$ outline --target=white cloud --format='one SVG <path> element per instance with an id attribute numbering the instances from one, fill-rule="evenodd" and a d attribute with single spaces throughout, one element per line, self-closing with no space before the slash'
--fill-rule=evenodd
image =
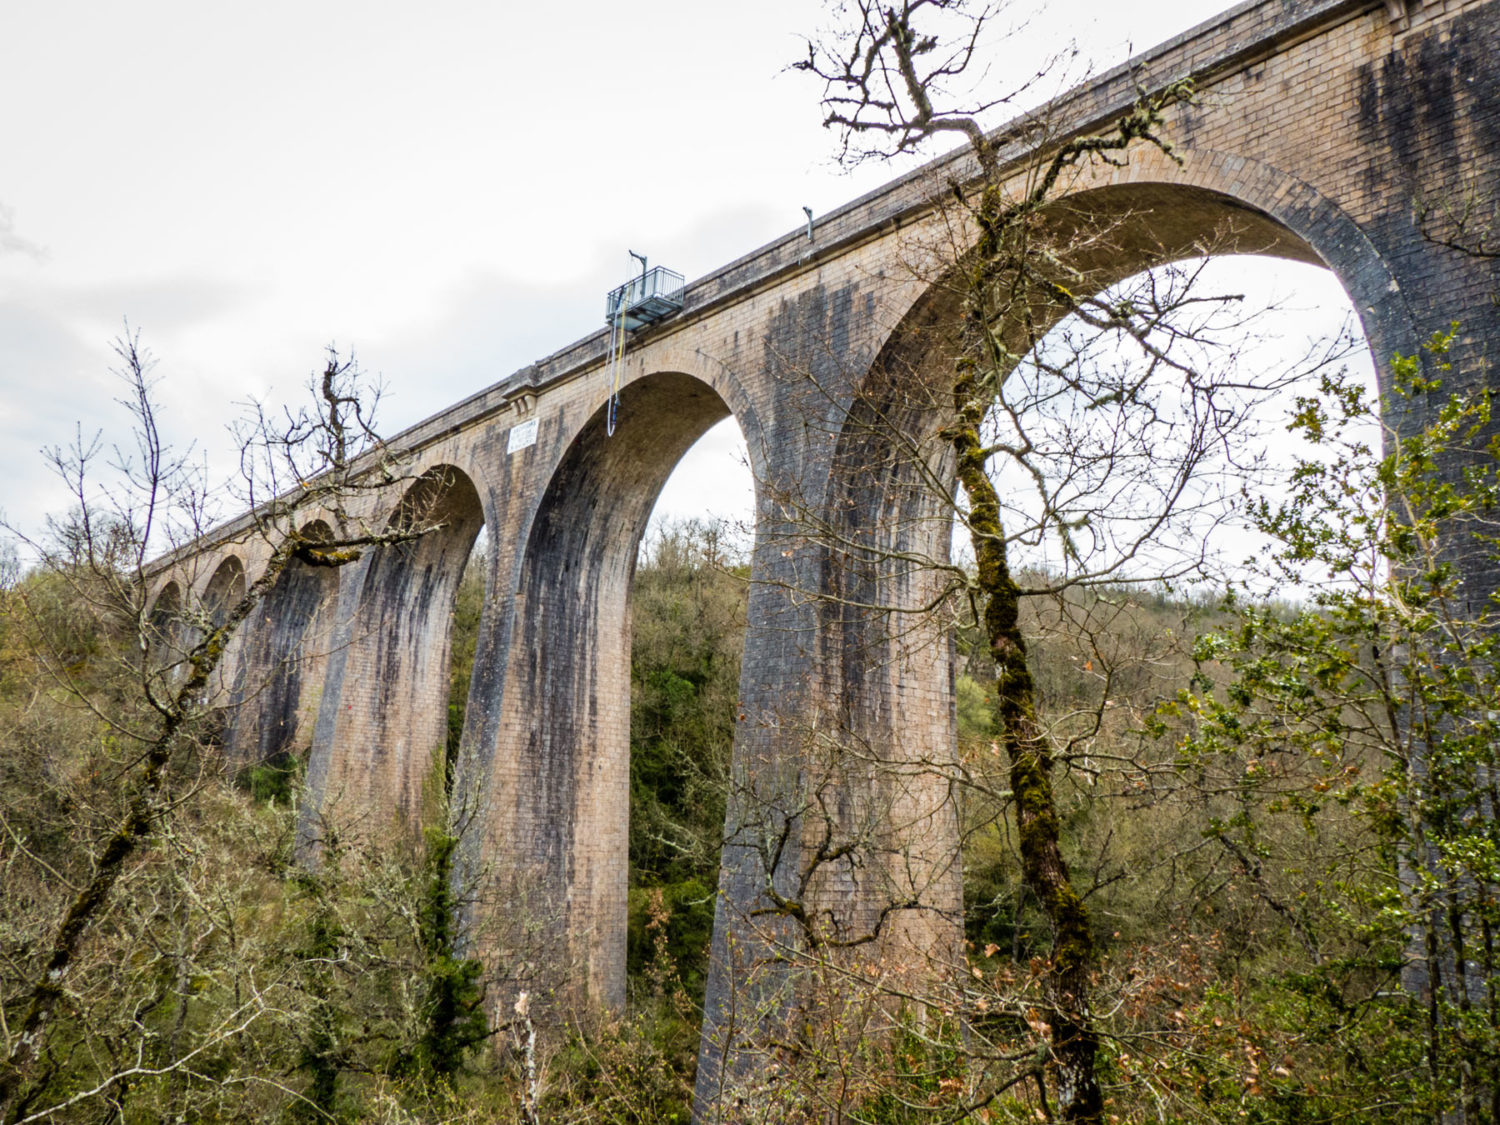
<path id="1" fill-rule="evenodd" d="M 21 254 L 42 262 L 47 256 L 44 248 L 21 236 L 16 229 L 14 208 L 0 204 L 0 254 Z"/>

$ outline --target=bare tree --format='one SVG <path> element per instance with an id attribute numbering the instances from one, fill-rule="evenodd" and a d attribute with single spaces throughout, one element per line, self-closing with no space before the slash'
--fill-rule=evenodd
<path id="1" fill-rule="evenodd" d="M 1007 0 L 977 4 L 964 0 L 905 0 L 898 6 L 869 0 L 837 5 L 837 24 L 823 41 L 809 41 L 807 56 L 792 66 L 824 81 L 825 126 L 840 133 L 840 160 L 886 159 L 918 151 L 931 139 L 954 134 L 966 140 L 987 175 L 996 171 L 996 150 L 982 120 L 996 110 L 1019 105 L 1029 90 L 1053 76 L 1066 59 L 1060 55 L 1045 59 L 1029 77 L 1018 81 L 1012 76 L 996 92 L 982 58 L 983 39 L 1010 9 Z"/>
<path id="2" fill-rule="evenodd" d="M 212 497 L 190 457 L 174 453 L 161 434 L 151 375 L 152 361 L 133 332 L 116 342 L 126 406 L 133 420 L 133 444 L 106 449 L 99 437 L 50 451 L 51 462 L 70 490 L 76 508 L 70 520 L 52 525 L 47 540 L 27 541 L 43 571 L 53 575 L 99 627 L 126 637 L 124 667 L 114 670 L 109 694 L 78 673 L 64 638 L 48 627 L 32 630 L 37 659 L 59 689 L 128 751 L 114 784 L 115 810 L 79 843 L 88 850 L 73 879 L 57 878 L 68 897 L 45 923 L 3 1000 L 3 1060 L 0 1064 L 0 1121 L 17 1122 L 46 1115 L 37 1103 L 58 1063 L 43 1064 L 58 1007 L 68 1001 L 80 955 L 109 915 L 117 888 L 152 837 L 170 834 L 178 802 L 192 798 L 194 785 L 172 789 L 170 777 L 203 735 L 205 720 L 221 702 L 212 689 L 232 641 L 289 566 L 339 567 L 377 544 L 413 538 L 429 530 L 421 518 L 394 528 L 366 523 L 353 500 L 358 492 L 388 486 L 403 470 L 373 430 L 372 407 L 354 364 L 330 350 L 327 363 L 313 381 L 315 405 L 274 418 L 258 407 L 240 435 L 243 495 L 253 503 L 250 533 L 261 539 L 267 558 L 259 573 L 236 594 L 213 593 L 201 604 L 182 594 L 172 607 L 152 603 L 153 557 L 167 546 L 190 558 L 207 527 Z M 108 1073 L 91 1097 L 131 1081 L 151 1068 L 127 1061 Z M 252 994 L 229 1017 L 224 1036 L 237 1036 L 261 1008 Z M 18 604 L 36 614 L 24 585 L 16 590 Z M 112 483 L 97 481 L 101 459 L 113 470 Z M 313 512 L 320 518 L 316 537 L 303 531 Z M 167 1070 L 191 1067 L 186 1055 L 167 1064 Z"/>
<path id="3" fill-rule="evenodd" d="M 823 544 L 842 578 L 837 588 L 803 592 L 843 604 L 847 616 L 884 616 L 893 635 L 932 645 L 932 620 L 970 620 L 981 638 L 995 741 L 1008 763 L 1003 777 L 932 748 L 921 763 L 870 760 L 874 769 L 926 769 L 950 778 L 959 792 L 1011 813 L 1024 888 L 1046 917 L 1052 938 L 1037 991 L 1013 994 L 1008 1007 L 1044 1044 L 1044 1064 L 1013 1039 L 986 1054 L 1006 1075 L 966 1094 L 971 1107 L 1035 1076 L 1045 1111 L 1069 1122 L 1102 1122 L 1105 1107 L 1095 1063 L 1100 1041 L 1090 981 L 1099 968 L 1098 947 L 1084 892 L 1064 851 L 1055 777 L 1059 768 L 1090 772 L 1087 748 L 1106 720 L 1109 686 L 1064 725 L 1042 718 L 1023 611 L 1026 602 L 1053 598 L 1063 612 L 1078 612 L 1069 592 L 1132 584 L 1193 581 L 1214 574 L 1205 540 L 1264 466 L 1245 451 L 1260 424 L 1261 408 L 1293 375 L 1247 375 L 1209 341 L 1239 317 L 1235 294 L 1203 294 L 1195 266 L 1143 275 L 1129 286 L 1110 285 L 1112 261 L 1127 256 L 1119 218 L 1056 206 L 1075 176 L 1093 166 L 1122 164 L 1140 147 L 1172 157 L 1168 112 L 1193 96 L 1186 82 L 1152 93 L 1095 135 L 1053 137 L 1051 123 L 1032 117 L 1020 127 L 1033 156 L 1005 167 L 979 116 L 1012 94 L 949 111 L 942 100 L 977 59 L 976 46 L 996 10 L 955 0 L 857 1 L 840 7 L 844 30 L 795 65 L 824 81 L 826 119 L 853 157 L 909 152 L 931 138 L 954 132 L 967 139 L 977 179 L 947 184 L 945 201 L 952 242 L 931 282 L 943 294 L 912 348 L 889 347 L 843 422 L 854 467 L 927 497 L 889 510 L 951 516 L 966 529 L 971 558 L 953 560 L 892 528 L 875 530 L 844 521 L 838 510 L 782 495 L 798 534 Z M 921 908 L 920 896 L 896 899 L 860 932 L 831 932 L 805 906 L 816 872 L 879 844 L 875 821 L 899 808 L 862 810 L 864 828 L 828 811 L 815 784 L 811 803 L 790 815 L 763 862 L 775 915 L 798 926 L 804 949 L 873 942 L 889 917 Z M 791 894 L 771 876 L 785 867 L 774 843 L 810 823 L 831 826 Z M 930 1004 L 937 1011 L 974 1011 L 961 988 Z M 844 738 L 838 753 L 859 755 L 859 739 Z M 1018 556 L 1044 565 L 1023 571 Z"/>

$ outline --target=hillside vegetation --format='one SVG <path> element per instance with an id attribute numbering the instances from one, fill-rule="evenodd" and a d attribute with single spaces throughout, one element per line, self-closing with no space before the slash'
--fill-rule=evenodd
<path id="1" fill-rule="evenodd" d="M 16 1121 L 686 1121 L 689 1109 L 735 709 L 748 573 L 708 526 L 669 527 L 642 554 L 633 600 L 630 1008 L 612 1023 L 578 1025 L 539 1057 L 533 1083 L 516 1021 L 498 1025 L 482 1005 L 478 969 L 453 942 L 448 835 L 396 832 L 386 844 L 341 844 L 313 871 L 292 857 L 296 771 L 225 772 L 210 725 L 180 740 L 156 833 L 131 867 L 77 975 Z M 1440 1097 L 1416 997 L 1400 991 L 1405 916 L 1395 908 L 1395 849 L 1355 784 L 1386 768 L 1371 752 L 1328 756 L 1202 738 L 1214 700 L 1233 700 L 1229 639 L 1306 618 L 1294 607 L 1237 607 L 1161 592 L 1100 588 L 1027 604 L 1032 660 L 1048 731 L 1065 761 L 1060 814 L 1105 950 L 1099 987 L 1109 1114 L 1120 1120 L 1293 1122 L 1430 1120 Z M 0 640 L 0 988 L 15 997 L 36 972 L 40 940 L 80 881 L 93 842 L 114 825 L 132 750 L 116 729 L 140 703 L 129 675 L 128 630 L 90 615 L 74 576 L 34 570 L 5 586 Z M 1023 891 L 1003 787 L 977 785 L 962 792 L 969 980 L 962 993 L 973 1037 L 866 1045 L 842 1121 L 1035 1120 L 1049 1109 L 1025 1084 L 972 1100 L 988 1062 L 962 1044 L 1037 1044 L 1030 1001 L 1046 946 L 1046 919 Z M 959 635 L 956 703 L 962 758 L 976 779 L 996 777 L 981 647 Z M 471 565 L 455 606 L 453 730 L 460 729 L 485 568 Z M 766 1106 L 764 1120 L 810 1120 L 823 1071 L 797 1072 L 789 1054 L 788 1082 L 806 1083 L 809 1094 Z M 54 659 L 64 661 L 83 697 L 48 676 Z"/>

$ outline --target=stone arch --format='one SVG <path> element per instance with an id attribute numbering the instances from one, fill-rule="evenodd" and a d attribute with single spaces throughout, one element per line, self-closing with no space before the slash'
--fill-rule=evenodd
<path id="1" fill-rule="evenodd" d="M 169 579 L 158 591 L 152 600 L 148 616 L 148 661 L 153 672 L 170 672 L 184 658 L 187 635 L 184 619 L 184 606 L 182 588 L 177 579 Z"/>
<path id="2" fill-rule="evenodd" d="M 328 654 L 339 581 L 337 568 L 312 566 L 295 559 L 289 563 L 248 621 L 240 657 L 243 673 L 228 720 L 224 746 L 231 760 L 243 766 L 307 754 Z M 326 522 L 315 519 L 299 530 L 300 538 L 316 542 L 332 541 L 332 530 Z"/>
<path id="3" fill-rule="evenodd" d="M 1325 267 L 1338 279 L 1360 318 L 1383 387 L 1392 354 L 1420 355 L 1423 337 L 1394 272 L 1356 221 L 1336 203 L 1294 174 L 1252 157 L 1184 146 L 1177 148 L 1181 163 L 1155 150 L 1138 150 L 1124 167 L 1091 168 L 1047 208 L 1046 232 L 1061 244 L 1105 222 L 1112 225 L 1108 239 L 1078 238 L 1081 250 L 1070 257 L 1069 264 L 1085 273 L 1095 293 L 1151 267 L 1194 256 L 1235 253 L 1278 257 Z M 910 369 L 933 351 L 934 336 L 957 308 L 952 272 L 923 287 L 886 337 L 858 399 L 872 380 L 889 379 L 894 366 Z M 1062 310 L 1037 310 L 1044 326 L 1055 322 Z"/>
<path id="4" fill-rule="evenodd" d="M 309 766 L 309 798 L 299 836 L 305 843 L 316 837 L 308 817 L 323 816 L 345 824 L 366 820 L 365 829 L 380 832 L 391 814 L 417 825 L 425 815 L 424 796 L 446 741 L 451 615 L 460 579 L 485 516 L 477 488 L 469 475 L 452 464 L 439 464 L 425 470 L 404 492 L 385 521 L 386 530 L 422 532 L 413 539 L 372 548 L 350 580 L 355 584 L 344 613 L 337 671 L 331 670 L 322 698 Z"/>
<path id="5" fill-rule="evenodd" d="M 215 628 L 224 625 L 233 609 L 246 595 L 248 583 L 245 565 L 238 555 L 231 553 L 223 556 L 204 586 L 196 608 L 195 622 L 184 639 L 188 648 L 204 636 L 200 629 L 208 626 Z M 238 695 L 243 682 L 244 670 L 240 657 L 243 650 L 243 630 L 237 630 L 231 637 L 210 677 L 203 701 L 211 707 L 210 740 L 221 744 L 229 714 L 226 708 Z"/>
<path id="6" fill-rule="evenodd" d="M 1390 268 L 1354 221 L 1331 201 L 1292 175 L 1251 158 L 1184 149 L 1182 165 L 1152 149 L 1122 168 L 1097 169 L 1046 209 L 1043 234 L 1057 245 L 1078 247 L 1066 262 L 1089 292 L 1099 292 L 1146 269 L 1191 257 L 1230 253 L 1274 256 L 1327 268 L 1338 279 L 1358 313 L 1383 387 L 1393 353 L 1420 354 L 1420 338 L 1404 296 Z M 958 315 L 955 267 L 920 293 L 884 341 L 867 373 L 852 390 L 832 461 L 828 519 L 853 543 L 880 554 L 909 553 L 938 560 L 946 557 L 947 500 L 930 482 L 944 474 L 945 444 L 935 441 L 937 421 L 948 411 L 952 323 Z M 1067 311 L 1059 306 L 1031 308 L 1037 340 Z M 1026 341 L 1011 333 L 1016 352 L 1028 351 Z"/>
<path id="7" fill-rule="evenodd" d="M 500 974 L 507 988 L 552 989 L 598 1008 L 618 1009 L 624 1004 L 628 852 L 631 635 L 629 601 L 639 543 L 660 490 L 683 455 L 713 424 L 734 413 L 724 395 L 704 380 L 679 371 L 653 371 L 628 382 L 621 391 L 620 425 L 612 437 L 606 432 L 606 406 L 599 405 L 564 450 L 536 506 L 517 571 L 512 631 L 496 752 L 492 761 L 483 847 L 504 885 L 499 892 L 525 926 L 499 938 L 507 953 Z M 753 422 L 741 421 L 742 433 L 755 433 Z"/>
<path id="8" fill-rule="evenodd" d="M 951 650 L 941 625 L 923 611 L 940 591 L 934 569 L 948 562 L 952 508 L 952 458 L 937 428 L 951 409 L 952 327 L 958 308 L 958 266 L 920 292 L 879 349 L 867 372 L 854 381 L 834 439 L 826 497 L 811 515 L 818 523 L 804 591 L 817 617 L 811 689 L 802 722 L 823 740 L 848 748 L 834 781 L 839 798 L 824 809 L 845 839 L 864 832 L 864 855 L 827 866 L 826 877 L 809 888 L 809 899 L 850 936 L 871 932 L 871 921 L 894 904 L 911 903 L 888 916 L 881 937 L 889 963 L 960 963 L 963 899 L 956 861 L 960 829 L 941 766 L 955 753 Z M 1163 157 L 1097 173 L 1048 208 L 1043 223 L 1058 244 L 1076 249 L 1069 264 L 1094 293 L 1155 265 L 1214 251 L 1267 254 L 1331 268 L 1356 303 L 1376 356 L 1416 346 L 1410 314 L 1386 264 L 1348 216 L 1308 186 L 1254 161 L 1188 152 L 1184 169 Z M 726 876 L 706 1014 L 699 1080 L 718 1072 L 722 998 L 730 994 L 722 928 L 744 929 L 770 871 L 736 879 Z M 1043 333 L 1064 314 L 1060 307 L 1030 309 Z M 738 945 L 749 948 L 757 939 L 742 931 Z M 1029 350 L 1015 332 L 1015 350 Z M 804 777 L 817 762 L 803 760 Z"/>
<path id="9" fill-rule="evenodd" d="M 1419 354 L 1422 336 L 1392 267 L 1349 213 L 1306 181 L 1288 171 L 1253 157 L 1185 146 L 1177 150 L 1181 163 L 1154 150 L 1139 152 L 1125 167 L 1096 169 L 1049 208 L 1059 232 L 1076 229 L 1102 214 L 1120 223 L 1114 241 L 1078 263 L 1094 276 L 1096 291 L 1156 265 L 1209 252 L 1270 255 L 1326 267 L 1337 278 L 1357 312 L 1383 383 L 1393 353 Z"/>
<path id="10" fill-rule="evenodd" d="M 168 615 L 180 612 L 182 597 L 181 585 L 176 578 L 170 578 L 159 587 L 151 600 L 151 608 L 148 615 L 154 620 L 159 615 Z"/>
<path id="11" fill-rule="evenodd" d="M 949 475 L 948 450 L 935 429 L 950 408 L 951 328 L 958 311 L 957 267 L 923 290 L 890 333 L 851 397 L 832 458 L 827 517 L 835 538 L 848 547 L 838 560 L 825 560 L 823 582 L 830 586 L 824 633 L 838 633 L 842 669 L 833 706 L 846 724 L 857 725 L 859 715 L 884 714 L 875 701 L 905 689 L 890 682 L 889 670 L 903 663 L 890 638 L 903 637 L 901 648 L 911 651 L 911 636 L 881 620 L 836 606 L 924 604 L 931 596 L 915 568 L 879 568 L 865 560 L 913 558 L 947 561 L 951 487 L 933 487 Z M 1322 266 L 1336 275 L 1361 319 L 1382 384 L 1392 353 L 1418 354 L 1420 346 L 1412 315 L 1390 268 L 1356 224 L 1342 209 L 1297 177 L 1252 158 L 1184 147 L 1181 164 L 1155 150 L 1139 152 L 1126 166 L 1092 169 L 1046 209 L 1041 237 L 1069 249 L 1070 286 L 1081 278 L 1087 292 L 1098 292 L 1149 268 L 1190 257 L 1230 253 L 1267 255 Z M 1031 308 L 1038 339 L 1066 312 L 1059 306 Z M 1011 342 L 1017 353 L 1029 350 L 1026 341 L 1013 332 Z"/>
<path id="12" fill-rule="evenodd" d="M 202 609 L 207 621 L 216 627 L 222 625 L 235 604 L 244 597 L 247 590 L 246 570 L 242 561 L 237 555 L 229 554 L 220 561 L 205 586 L 201 601 Z"/>
<path id="13" fill-rule="evenodd" d="M 1266 255 L 1322 266 L 1336 276 L 1358 313 L 1383 387 L 1393 354 L 1421 355 L 1420 334 L 1391 268 L 1352 218 L 1331 200 L 1290 173 L 1250 157 L 1182 147 L 1177 161 L 1154 149 L 1139 151 L 1126 166 L 1094 168 L 1047 208 L 1044 233 L 1055 245 L 1079 247 L 1067 263 L 1094 293 L 1152 267 L 1195 256 L 1232 253 Z M 899 529 L 887 547 L 913 550 L 912 529 L 931 526 L 940 513 L 907 511 L 925 489 L 911 476 L 939 471 L 944 449 L 932 450 L 933 426 L 947 408 L 947 362 L 953 343 L 943 334 L 957 312 L 956 268 L 921 292 L 887 337 L 861 383 L 853 391 L 834 455 L 830 517 L 856 537 L 881 529 Z M 872 463 L 887 465 L 886 483 L 878 495 L 861 498 Z M 880 433 L 899 434 L 909 450 L 927 448 L 925 461 L 897 455 Z M 1033 309 L 1042 336 L 1066 311 L 1055 307 Z M 936 533 L 930 545 L 933 558 L 943 550 Z M 1091 237 L 1102 224 L 1109 228 L 1107 238 Z"/>

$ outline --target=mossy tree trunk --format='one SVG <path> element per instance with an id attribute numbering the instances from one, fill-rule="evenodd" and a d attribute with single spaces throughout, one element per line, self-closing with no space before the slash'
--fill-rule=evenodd
<path id="1" fill-rule="evenodd" d="M 1042 906 L 1052 929 L 1053 947 L 1046 977 L 1052 1009 L 1049 1018 L 1059 1106 L 1064 1122 L 1093 1122 L 1101 1119 L 1103 1102 L 1095 1067 L 1098 1042 L 1089 1012 L 1088 974 L 1095 961 L 1095 946 L 1086 906 L 1073 885 L 1060 843 L 1061 831 L 1052 782 L 1053 761 L 1047 738 L 1037 721 L 1035 685 L 1027 661 L 1026 641 L 1019 623 L 1020 590 L 1009 569 L 999 496 L 988 474 L 980 432 L 986 400 L 977 395 L 972 361 L 964 358 L 954 390 L 958 421 L 952 432 L 960 483 L 968 498 L 972 542 L 976 558 L 976 582 L 982 594 L 984 632 L 995 668 L 994 722 L 1007 756 L 1025 885 Z"/>
<path id="2" fill-rule="evenodd" d="M 1024 885 L 1042 907 L 1053 938 L 1045 982 L 1051 1009 L 1047 1016 L 1055 1092 L 1062 1121 L 1088 1123 L 1102 1122 L 1104 1103 L 1096 1069 L 1099 1039 L 1090 1009 L 1090 976 L 1098 958 L 1087 906 L 1075 886 L 1064 854 L 1053 780 L 1054 760 L 1047 734 L 1038 720 L 1036 687 L 1027 659 L 1027 642 L 1019 619 L 1023 591 L 1011 571 L 1001 500 L 990 466 L 995 454 L 984 439 L 986 417 L 1008 375 L 1045 331 L 1033 322 L 1033 309 L 1042 302 L 1075 314 L 1083 311 L 1076 297 L 1047 272 L 1058 248 L 1035 246 L 1031 236 L 1035 220 L 1067 167 L 1098 158 L 1114 161 L 1138 140 L 1171 151 L 1160 135 L 1163 107 L 1189 94 L 1187 88 L 1174 86 L 1157 98 L 1141 102 L 1106 134 L 1068 141 L 1041 166 L 1030 190 L 1019 201 L 1007 202 L 993 152 L 986 137 L 971 135 L 971 144 L 985 176 L 971 213 L 979 235 L 965 270 L 964 315 L 952 390 L 952 422 L 945 431 L 955 455 L 957 480 L 967 502 L 967 524 L 975 560 L 974 589 L 984 635 L 995 670 L 993 717 L 997 736 L 1006 753 Z"/>

